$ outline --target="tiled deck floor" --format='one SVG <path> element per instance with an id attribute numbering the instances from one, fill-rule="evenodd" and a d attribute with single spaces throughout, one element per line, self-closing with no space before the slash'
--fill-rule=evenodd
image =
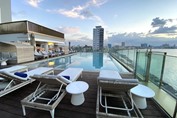
<path id="1" fill-rule="evenodd" d="M 97 86 L 96 79 L 98 75 L 98 73 L 84 72 L 83 74 L 83 78 L 79 80 L 81 80 L 85 81 L 89 84 L 89 88 L 88 91 L 85 92 L 85 103 L 80 106 L 75 106 L 71 105 L 70 100 L 71 95 L 69 94 L 67 94 L 61 102 L 56 108 L 55 113 L 55 118 L 96 118 L 96 106 L 97 90 Z M 0 117 L 5 118 L 21 118 L 25 116 L 22 115 L 22 110 L 20 100 L 21 100 L 34 91 L 35 87 L 37 86 L 38 82 L 35 82 L 26 86 L 7 95 L 0 98 Z M 146 110 L 141 110 L 142 113 L 145 118 L 166 118 L 167 116 L 157 107 L 153 101 L 149 99 L 148 102 L 148 106 Z M 49 112 L 47 111 L 38 110 L 29 108 L 26 108 L 26 112 L 27 114 L 25 117 L 27 118 L 49 118 L 51 117 Z"/>

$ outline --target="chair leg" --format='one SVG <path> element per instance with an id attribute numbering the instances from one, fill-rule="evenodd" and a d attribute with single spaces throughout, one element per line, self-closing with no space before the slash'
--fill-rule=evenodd
<path id="1" fill-rule="evenodd" d="M 50 111 L 51 117 L 54 118 L 54 115 L 55 109 L 51 110 Z"/>
<path id="2" fill-rule="evenodd" d="M 25 117 L 26 114 L 25 107 L 26 106 L 22 105 L 23 114 Z"/>

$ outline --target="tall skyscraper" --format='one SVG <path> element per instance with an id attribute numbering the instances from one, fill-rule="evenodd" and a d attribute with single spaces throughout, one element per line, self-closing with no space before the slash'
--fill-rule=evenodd
<path id="1" fill-rule="evenodd" d="M 103 28 L 100 26 L 95 26 L 97 27 L 93 29 L 93 50 L 96 51 L 102 51 L 103 50 L 104 38 L 104 28 Z"/>
<path id="2" fill-rule="evenodd" d="M 12 20 L 11 15 L 11 0 L 0 0 L 0 23 L 9 22 L 13 21 Z"/>
<path id="3" fill-rule="evenodd" d="M 123 47 L 125 47 L 125 42 L 122 42 L 121 45 Z"/>

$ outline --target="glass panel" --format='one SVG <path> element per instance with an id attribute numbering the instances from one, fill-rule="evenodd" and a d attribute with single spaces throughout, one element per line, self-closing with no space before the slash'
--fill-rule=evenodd
<path id="1" fill-rule="evenodd" d="M 114 57 L 126 65 L 133 70 L 135 69 L 136 54 L 136 50 L 134 49 L 125 50 L 119 49 L 115 49 L 117 50 L 111 50 L 110 53 L 114 55 Z"/>
<path id="2" fill-rule="evenodd" d="M 168 92 L 172 94 L 172 95 L 177 97 L 177 65 L 176 67 L 177 63 L 177 57 L 170 56 L 166 56 L 165 66 L 163 78 L 163 83 L 162 85 L 163 89 L 164 89 Z"/>
<path id="3" fill-rule="evenodd" d="M 135 69 L 135 65 L 136 57 L 136 50 L 129 50 L 128 52 L 128 56 L 127 61 L 129 65 L 132 69 Z"/>
<path id="4" fill-rule="evenodd" d="M 146 74 L 146 69 L 147 61 L 147 57 L 146 52 L 138 52 L 137 60 L 136 73 L 136 74 L 140 79 L 145 80 Z"/>
<path id="5" fill-rule="evenodd" d="M 159 86 L 159 83 L 161 75 L 162 68 L 163 58 L 163 54 L 158 55 L 160 54 L 154 54 L 152 53 L 151 57 L 150 72 L 149 78 L 150 80 L 151 81 L 158 86 Z"/>

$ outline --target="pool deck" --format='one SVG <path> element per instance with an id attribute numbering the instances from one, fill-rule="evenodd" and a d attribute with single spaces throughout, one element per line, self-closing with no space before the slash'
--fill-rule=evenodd
<path id="1" fill-rule="evenodd" d="M 96 111 L 97 91 L 97 84 L 96 77 L 97 79 L 99 73 L 97 72 L 83 72 L 83 77 L 79 79 L 79 80 L 87 82 L 89 85 L 89 90 L 84 93 L 85 97 L 85 103 L 80 106 L 73 106 L 70 102 L 71 95 L 69 94 L 66 95 L 61 102 L 56 108 L 55 113 L 55 118 L 96 118 Z M 24 118 L 23 113 L 22 115 L 22 110 L 20 101 L 34 91 L 38 83 L 37 81 L 34 82 L 7 95 L 0 98 L 0 115 L 4 118 Z M 168 117 L 155 103 L 152 99 L 148 99 L 147 101 L 148 105 L 147 109 L 143 110 L 140 110 L 144 117 L 145 118 L 166 118 Z M 26 111 L 27 115 L 24 117 L 29 118 L 49 118 L 51 117 L 49 112 L 48 111 L 38 110 L 30 108 L 27 108 Z M 58 71 L 54 72 L 58 74 Z"/>

